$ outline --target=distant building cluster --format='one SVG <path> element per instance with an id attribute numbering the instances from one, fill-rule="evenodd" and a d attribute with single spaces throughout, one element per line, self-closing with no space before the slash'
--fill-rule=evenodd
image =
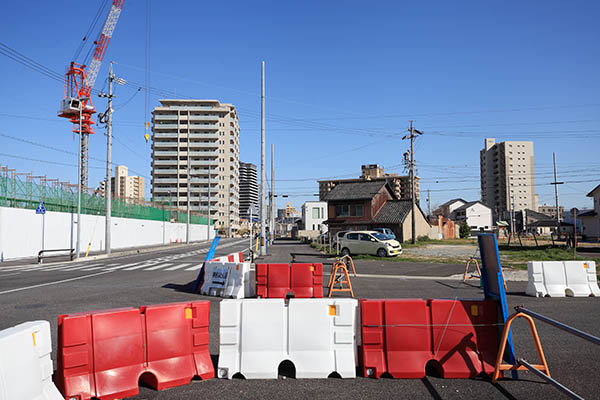
<path id="1" fill-rule="evenodd" d="M 111 197 L 122 199 L 136 203 L 140 203 L 144 202 L 145 194 L 145 181 L 143 177 L 137 176 L 128 176 L 128 167 L 124 165 L 115 166 L 115 176 L 111 178 Z M 98 192 L 99 192 L 100 196 L 105 197 L 105 181 L 101 181 Z"/>

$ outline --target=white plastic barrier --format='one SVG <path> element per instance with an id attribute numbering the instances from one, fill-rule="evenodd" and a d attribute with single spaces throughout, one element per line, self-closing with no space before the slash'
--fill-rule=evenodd
<path id="1" fill-rule="evenodd" d="M 577 297 L 600 296 L 600 289 L 597 283 L 596 266 L 594 261 L 547 261 L 543 262 L 528 262 L 528 284 L 526 292 L 529 296 L 541 297 L 545 296 L 554 297 Z"/>
<path id="2" fill-rule="evenodd" d="M 204 282 L 201 287 L 200 294 L 221 297 L 228 297 L 237 299 L 253 297 L 253 285 L 250 284 L 250 262 L 244 262 L 237 263 L 233 262 L 220 262 L 208 261 L 204 267 Z"/>
<path id="3" fill-rule="evenodd" d="M 31 321 L 0 331 L 0 400 L 65 400 L 52 382 L 53 364 L 50 356 L 51 348 L 50 323 L 46 321 Z"/>
<path id="4" fill-rule="evenodd" d="M 335 371 L 343 378 L 356 378 L 356 316 L 358 301 L 354 299 L 290 299 L 287 305 L 284 299 L 245 299 L 243 300 L 223 300 L 220 304 L 220 352 L 218 366 L 218 377 L 231 379 L 235 374 L 239 373 L 248 379 L 277 379 L 280 364 L 287 360 L 294 364 L 296 378 L 326 378 Z"/>

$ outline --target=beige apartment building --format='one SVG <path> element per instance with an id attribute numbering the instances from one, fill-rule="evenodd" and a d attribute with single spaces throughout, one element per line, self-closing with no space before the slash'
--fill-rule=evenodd
<path id="1" fill-rule="evenodd" d="M 361 176 L 357 179 L 348 179 L 330 180 L 318 181 L 319 185 L 319 200 L 323 202 L 328 193 L 339 183 L 355 183 L 367 181 L 385 181 L 389 184 L 397 198 L 401 200 L 407 200 L 411 199 L 411 193 L 410 176 L 400 176 L 394 173 L 385 173 L 384 168 L 376 164 L 361 165 Z M 420 195 L 419 177 L 415 176 L 415 196 L 418 203 Z"/>
<path id="2" fill-rule="evenodd" d="M 496 143 L 494 138 L 485 138 L 484 147 L 480 152 L 481 201 L 493 209 L 497 219 L 507 219 L 506 215 L 511 209 L 511 204 L 515 211 L 520 211 L 526 209 L 537 211 L 537 201 L 535 193 L 534 170 L 534 160 L 533 141 L 508 141 Z"/>
<path id="3" fill-rule="evenodd" d="M 207 215 L 210 200 L 210 214 L 217 230 L 229 235 L 239 230 L 239 123 L 236 108 L 231 104 L 223 104 L 216 100 L 160 99 L 161 105 L 153 109 L 152 146 L 152 186 L 151 191 L 153 200 L 186 209 L 189 192 L 190 209 Z"/>
<path id="4" fill-rule="evenodd" d="M 140 203 L 144 202 L 145 187 L 145 179 L 139 176 L 128 176 L 128 167 L 124 165 L 115 166 L 115 176 L 111 178 L 111 198 L 118 198 L 137 203 Z M 99 192 L 102 197 L 105 197 L 105 181 L 100 182 Z"/>

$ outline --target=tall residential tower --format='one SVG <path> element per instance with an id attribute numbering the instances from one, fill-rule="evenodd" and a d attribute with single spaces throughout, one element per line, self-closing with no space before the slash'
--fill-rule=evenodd
<path id="1" fill-rule="evenodd" d="M 188 188 L 188 172 L 190 185 L 189 192 L 191 210 L 206 214 L 208 210 L 210 181 L 210 214 L 215 223 L 215 228 L 225 234 L 231 234 L 239 229 L 239 126 L 236 108 L 230 104 L 222 104 L 215 100 L 201 100 L 169 99 L 160 101 L 161 105 L 153 109 L 152 150 L 152 200 L 186 209 L 187 204 Z"/>
<path id="2" fill-rule="evenodd" d="M 483 203 L 491 207 L 495 214 L 497 219 L 506 218 L 506 213 L 511 210 L 511 204 L 515 211 L 527 209 L 537 211 L 534 181 L 534 162 L 533 141 L 509 141 L 496 143 L 494 138 L 486 138 L 484 143 L 485 147 L 480 152 L 481 199 Z"/>
<path id="3" fill-rule="evenodd" d="M 254 212 L 253 217 L 257 219 L 258 205 L 258 195 L 257 172 L 256 164 L 240 162 L 239 172 L 240 174 L 240 188 L 239 194 L 240 202 L 239 215 L 243 218 L 249 218 L 249 211 L 250 206 L 254 206 Z"/>

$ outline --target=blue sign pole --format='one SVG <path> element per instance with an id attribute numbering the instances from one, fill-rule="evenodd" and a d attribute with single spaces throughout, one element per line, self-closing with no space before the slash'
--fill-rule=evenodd
<path id="1" fill-rule="evenodd" d="M 220 241 L 220 236 L 215 236 L 207 253 L 205 259 L 201 268 L 199 272 L 196 280 L 192 290 L 195 294 L 199 288 L 200 284 L 201 284 L 204 273 L 204 266 L 206 262 L 214 258 L 215 253 L 218 245 Z"/>
<path id="2" fill-rule="evenodd" d="M 495 234 L 487 233 L 482 233 L 478 235 L 478 242 L 482 263 L 481 280 L 483 287 L 485 298 L 498 301 L 500 310 L 502 315 L 502 322 L 505 324 L 509 316 L 508 312 L 508 308 L 503 276 L 501 266 L 497 241 Z M 512 337 L 512 333 L 509 331 L 507 339 L 507 345 L 504 357 L 509 364 L 516 365 L 516 360 Z M 512 379 L 518 379 L 517 371 L 512 370 Z"/>

